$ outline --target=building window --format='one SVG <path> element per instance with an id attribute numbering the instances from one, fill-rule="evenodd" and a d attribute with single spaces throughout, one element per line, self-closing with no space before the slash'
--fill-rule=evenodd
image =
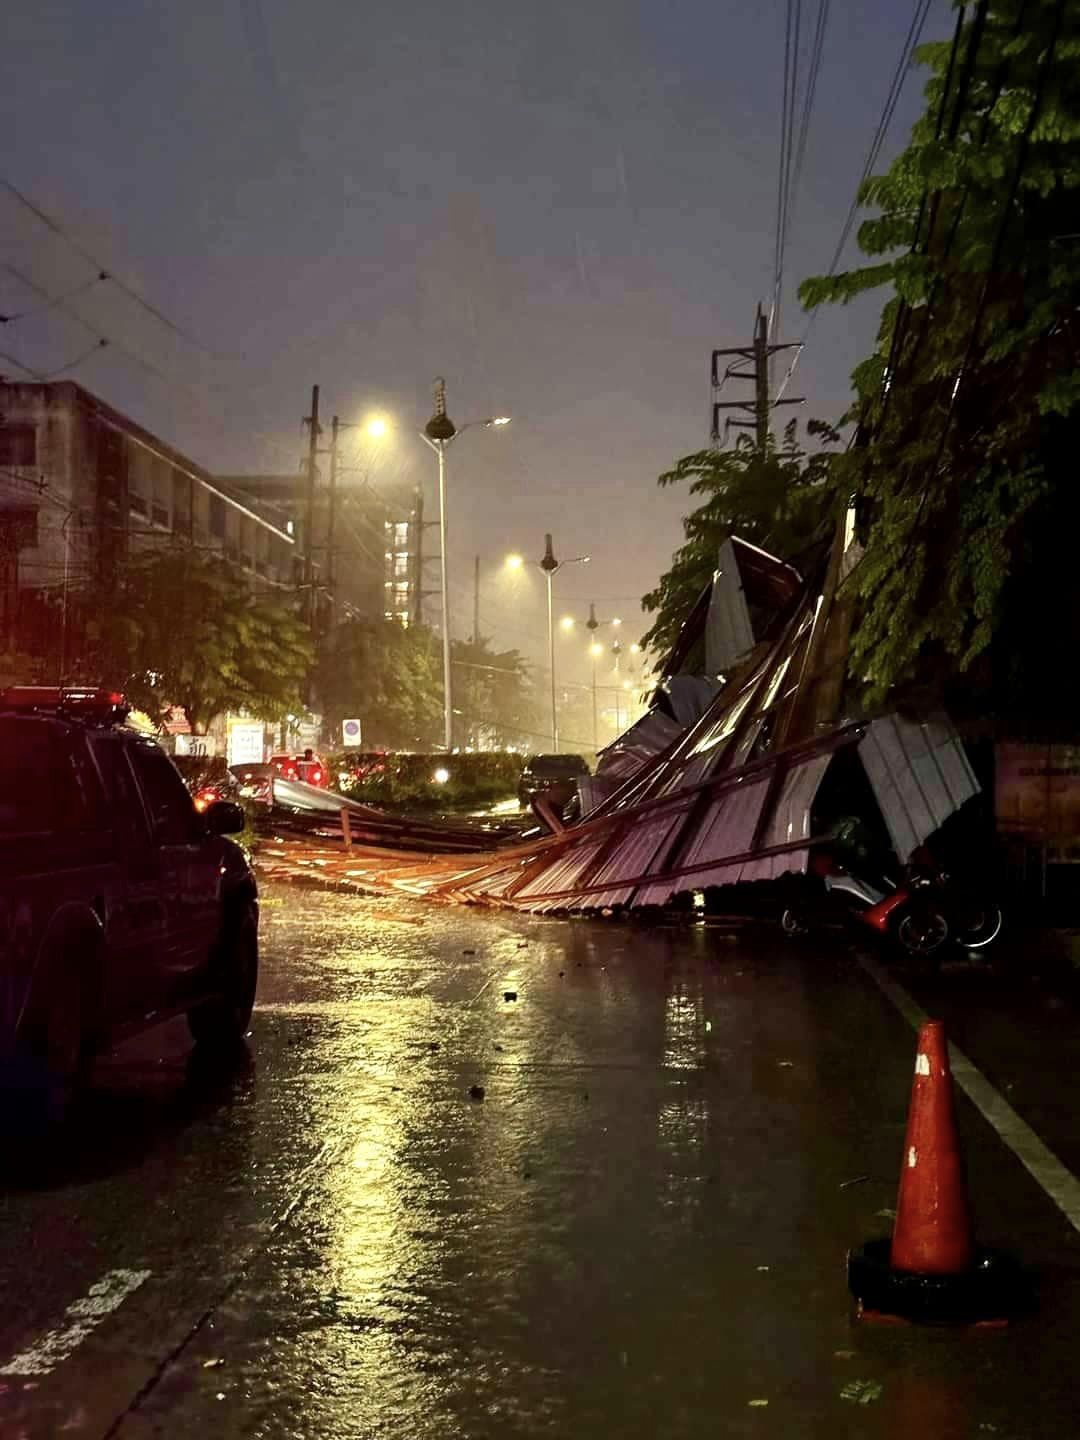
<path id="1" fill-rule="evenodd" d="M 406 547 L 408 544 L 408 537 L 409 527 L 408 522 L 402 522 L 394 524 L 394 542 L 397 547 Z"/>
<path id="2" fill-rule="evenodd" d="M 36 428 L 33 424 L 11 423 L 0 423 L 0 464 L 14 468 L 35 466 L 37 462 Z"/>
<path id="3" fill-rule="evenodd" d="M 407 579 L 409 574 L 409 557 L 404 554 L 400 554 L 395 557 L 394 564 L 394 577 L 397 579 Z"/>

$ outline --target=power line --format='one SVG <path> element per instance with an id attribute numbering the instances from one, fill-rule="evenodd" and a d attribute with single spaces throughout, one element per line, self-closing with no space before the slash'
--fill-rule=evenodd
<path id="1" fill-rule="evenodd" d="M 29 289 L 65 312 L 91 334 L 99 343 L 86 352 L 77 360 L 70 362 L 51 374 L 63 373 L 82 363 L 97 350 L 108 347 L 124 355 L 133 362 L 164 383 L 171 385 L 175 382 L 149 362 L 121 343 L 103 334 L 100 330 L 77 311 L 65 300 L 50 295 L 48 291 L 8 262 L 3 267 Z M 47 374 L 38 377 L 45 380 L 51 377 Z"/>
<path id="2" fill-rule="evenodd" d="M 796 149 L 791 191 L 793 208 L 797 199 L 803 171 L 810 123 L 814 105 L 818 77 L 822 61 L 825 37 L 828 23 L 830 0 L 819 0 L 800 125 Z"/>
<path id="3" fill-rule="evenodd" d="M 777 193 L 776 226 L 774 241 L 774 269 L 771 319 L 774 328 L 778 324 L 788 224 L 792 170 L 792 147 L 798 78 L 798 66 L 801 24 L 801 0 L 787 0 L 781 116 L 781 136 Z"/>
<path id="4" fill-rule="evenodd" d="M 49 311 L 84 293 L 103 281 L 111 278 L 103 271 L 94 277 L 61 296 L 53 298 L 33 308 L 8 315 L 0 313 L 0 323 L 12 323 L 30 318 Z"/>
<path id="5" fill-rule="evenodd" d="M 918 44 L 932 0 L 916 0 L 915 8 L 872 140 L 866 155 L 858 183 L 827 272 L 827 278 L 832 278 L 837 270 L 859 209 L 862 191 L 877 162 L 901 93 L 914 51 Z M 790 382 L 820 312 L 819 306 L 812 313 L 804 331 L 800 348 L 796 352 L 777 392 L 776 399 L 781 397 Z"/>
<path id="6" fill-rule="evenodd" d="M 73 251 L 99 271 L 98 279 L 111 283 L 142 309 L 173 333 L 207 355 L 216 357 L 220 354 L 204 344 L 192 333 L 172 320 L 167 315 L 124 282 L 108 271 L 101 261 L 74 237 L 67 228 L 33 202 L 7 178 L 0 178 L 0 183 L 28 212 L 32 214 L 53 233 L 64 240 Z"/>

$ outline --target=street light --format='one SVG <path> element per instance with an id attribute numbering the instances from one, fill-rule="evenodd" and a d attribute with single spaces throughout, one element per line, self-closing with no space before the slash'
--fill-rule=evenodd
<path id="1" fill-rule="evenodd" d="M 362 430 L 370 439 L 379 440 L 386 438 L 391 429 L 389 420 L 383 415 L 373 415 L 362 421 L 354 422 L 342 422 L 336 414 L 332 419 L 328 492 L 326 559 L 326 581 L 332 608 L 335 604 L 335 585 L 337 488 L 339 475 L 342 469 L 339 462 L 339 437 L 343 430 Z M 333 607 L 330 615 L 333 622 L 334 614 Z"/>
<path id="2" fill-rule="evenodd" d="M 545 552 L 543 558 L 536 563 L 545 575 L 547 587 L 547 607 L 550 675 L 551 729 L 552 753 L 558 753 L 558 731 L 555 656 L 555 636 L 552 587 L 553 577 L 564 566 L 575 563 L 588 563 L 591 557 L 587 555 L 574 557 L 565 561 L 557 560 L 553 552 L 552 536 L 549 532 L 545 537 Z"/>
<path id="3" fill-rule="evenodd" d="M 432 417 L 420 433 L 422 440 L 436 453 L 438 462 L 439 523 L 441 563 L 441 593 L 443 625 L 444 729 L 445 748 L 449 752 L 452 748 L 451 628 L 450 620 L 447 553 L 446 481 L 446 450 L 450 443 L 467 429 L 501 427 L 510 423 L 511 416 L 501 416 L 471 421 L 457 428 L 447 414 L 445 379 L 437 377 L 434 384 L 434 409 Z"/>
<path id="4" fill-rule="evenodd" d="M 521 570 L 525 562 L 523 557 L 519 554 L 514 553 L 507 556 L 504 563 L 507 569 L 511 571 L 517 571 Z"/>

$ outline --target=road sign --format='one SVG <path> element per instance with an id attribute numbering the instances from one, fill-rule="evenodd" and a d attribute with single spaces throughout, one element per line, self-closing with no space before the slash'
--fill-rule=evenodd
<path id="1" fill-rule="evenodd" d="M 360 719 L 343 719 L 342 730 L 343 743 L 350 747 L 359 747 L 362 742 L 362 728 Z"/>

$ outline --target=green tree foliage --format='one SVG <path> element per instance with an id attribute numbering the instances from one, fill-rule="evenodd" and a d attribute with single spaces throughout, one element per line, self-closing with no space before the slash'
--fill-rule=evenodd
<path id="1" fill-rule="evenodd" d="M 1063 609 L 1061 534 L 1075 537 L 1077 424 L 1080 401 L 1080 7 L 1068 0 L 994 0 L 985 8 L 971 7 L 950 69 L 950 43 L 923 46 L 917 58 L 930 69 L 926 111 L 887 174 L 867 180 L 860 199 L 879 212 L 860 226 L 859 244 L 874 263 L 851 272 L 806 281 L 799 292 L 806 306 L 848 301 L 869 289 L 890 284 L 874 351 L 853 374 L 861 441 L 837 461 L 837 482 L 861 501 L 865 553 L 852 578 L 858 600 L 851 669 L 877 700 L 898 683 L 954 673 L 992 657 L 999 683 L 1017 680 L 1032 652 L 1033 626 L 1044 635 L 1061 619 L 1079 620 L 1074 603 Z"/>
<path id="2" fill-rule="evenodd" d="M 732 448 L 703 450 L 685 457 L 657 480 L 661 488 L 688 481 L 690 494 L 703 500 L 683 521 L 686 543 L 674 554 L 671 568 L 662 576 L 657 588 L 642 598 L 642 607 L 656 616 L 641 644 L 660 655 L 670 650 L 682 624 L 715 571 L 719 545 L 733 533 L 788 561 L 795 558 L 811 541 L 828 509 L 832 494 L 827 481 L 832 454 L 825 448 L 810 454 L 799 444 L 795 422 L 790 422 L 779 444 L 770 434 L 764 453 L 743 433 Z M 807 432 L 827 445 L 837 443 L 836 431 L 820 421 L 810 421 Z"/>
<path id="3" fill-rule="evenodd" d="M 393 620 L 366 621 L 356 620 L 337 625 L 326 641 L 316 669 L 316 688 L 328 727 L 340 734 L 340 722 L 354 716 L 362 721 L 365 746 L 390 749 L 431 750 L 442 737 L 442 661 L 437 639 L 428 628 L 420 626 L 405 628 Z"/>
<path id="4" fill-rule="evenodd" d="M 245 710 L 256 718 L 273 721 L 303 707 L 302 692 L 312 656 L 310 634 L 289 601 L 254 592 L 241 574 L 219 560 L 185 547 L 172 547 L 135 556 L 121 572 L 107 602 L 101 602 L 98 642 L 105 656 L 102 678 L 124 689 L 133 704 L 161 723 L 172 706 L 181 709 L 195 733 L 204 733 L 213 720 L 226 711 Z"/>
<path id="5" fill-rule="evenodd" d="M 454 642 L 452 647 L 453 681 L 456 710 L 463 712 L 455 718 L 455 738 L 458 743 L 499 747 L 512 745 L 524 749 L 535 748 L 535 732 L 542 728 L 538 715 L 539 707 L 528 664 L 517 650 L 497 651 L 482 636 L 478 641 Z"/>

